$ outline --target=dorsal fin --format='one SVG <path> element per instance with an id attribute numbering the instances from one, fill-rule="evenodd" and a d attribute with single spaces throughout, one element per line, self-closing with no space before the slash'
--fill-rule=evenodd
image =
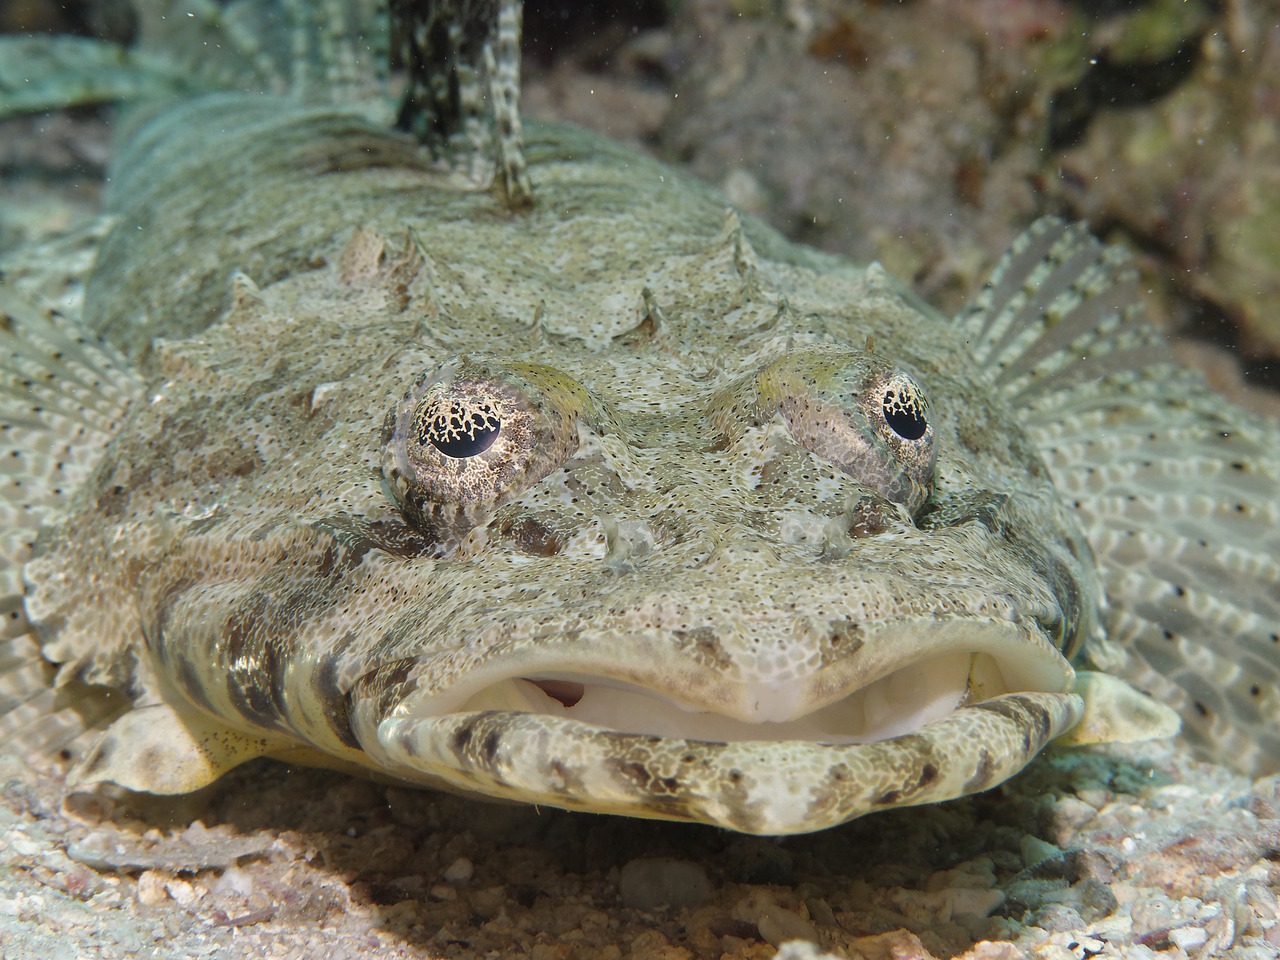
<path id="1" fill-rule="evenodd" d="M 1143 320 L 1136 275 L 1121 247 L 1105 247 L 1090 235 L 1083 224 L 1069 225 L 1055 217 L 1041 218 L 1012 243 L 971 305 L 956 319 L 972 337 L 974 361 L 992 371 L 1003 394 L 1020 405 L 1047 391 L 1096 378 L 1109 370 L 1128 370 L 1157 363 L 1174 363 L 1161 336 Z"/>
<path id="2" fill-rule="evenodd" d="M 400 57 L 408 76 L 396 123 L 479 184 L 490 186 L 508 209 L 519 210 L 529 207 L 533 197 L 524 161 L 519 109 L 519 83 L 522 0 L 390 0 L 394 32 L 400 40 Z"/>
<path id="3" fill-rule="evenodd" d="M 1016 241 L 970 309 L 958 319 L 973 336 L 974 354 L 1021 416 L 1020 421 L 1038 447 L 1062 495 L 1079 514 L 1099 563 L 1106 597 L 1105 637 L 1092 644 L 1088 655 L 1098 666 L 1122 676 L 1178 710 L 1191 739 L 1246 771 L 1280 770 L 1280 428 L 1233 405 L 1176 362 L 1159 334 L 1142 319 L 1134 273 L 1122 252 L 1101 245 L 1080 227 L 1045 218 Z"/>

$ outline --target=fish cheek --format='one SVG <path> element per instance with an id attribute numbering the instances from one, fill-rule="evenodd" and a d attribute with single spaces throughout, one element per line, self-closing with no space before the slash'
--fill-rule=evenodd
<path id="1" fill-rule="evenodd" d="M 1038 625 L 1045 635 L 1070 660 L 1079 650 L 1097 618 L 1096 606 L 1098 591 L 1094 583 L 1096 575 L 1092 552 L 1083 534 L 1063 508 L 1050 503 L 1048 510 L 1026 511 L 1015 494 L 988 492 L 966 493 L 948 496 L 930 503 L 917 522 L 922 530 L 946 529 L 976 522 L 985 528 L 995 541 L 993 546 L 1008 552 L 1013 563 L 1037 576 L 1058 606 L 1057 618 L 1038 618 Z M 1045 512 L 1052 520 L 1033 522 L 1029 514 L 1037 516 Z"/>

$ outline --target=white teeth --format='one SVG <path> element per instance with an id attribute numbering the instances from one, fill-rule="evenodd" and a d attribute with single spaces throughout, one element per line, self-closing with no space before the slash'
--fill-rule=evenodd
<path id="1" fill-rule="evenodd" d="M 450 712 L 502 710 L 559 716 L 613 731 L 678 739 L 724 742 L 793 740 L 837 744 L 868 742 L 902 736 L 955 711 L 970 690 L 971 678 L 980 678 L 980 695 L 983 699 L 1008 692 L 998 667 L 989 655 L 958 653 L 936 657 L 895 672 L 824 707 L 803 714 L 804 683 L 755 684 L 742 695 L 748 720 L 700 709 L 656 691 L 599 677 L 557 677 L 513 678 L 489 685 Z"/>

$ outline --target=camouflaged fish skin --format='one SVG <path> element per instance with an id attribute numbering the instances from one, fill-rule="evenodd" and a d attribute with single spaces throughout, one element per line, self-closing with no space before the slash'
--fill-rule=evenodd
<path id="1" fill-rule="evenodd" d="M 1135 313 L 1133 278 L 1084 231 L 1045 219 L 1018 240 L 965 317 L 940 317 L 882 272 L 791 244 L 682 173 L 570 127 L 529 125 L 523 147 L 533 206 L 448 169 L 374 111 L 223 92 L 137 112 L 115 162 L 108 201 L 115 220 L 87 289 L 83 323 L 130 364 L 128 403 L 90 477 L 48 516 L 24 559 L 22 607 L 60 684 L 108 687 L 131 706 L 88 748 L 71 778 L 159 792 L 191 791 L 254 755 L 325 764 L 408 782 L 572 809 L 699 821 L 760 834 L 818 830 L 878 809 L 944 800 L 999 784 L 1087 713 L 1084 739 L 1114 736 L 1102 705 L 1122 703 L 1120 726 L 1147 710 L 1069 665 L 1082 649 L 1178 706 L 1198 738 L 1260 770 L 1280 754 L 1268 725 L 1275 674 L 1277 431 L 1228 407 L 1177 368 Z"/>
<path id="2" fill-rule="evenodd" d="M 788 804 L 831 808 L 799 823 L 820 825 L 850 814 L 839 794 L 847 778 L 870 806 L 917 802 L 996 783 L 1077 718 L 1069 668 L 1053 648 L 1074 647 L 1095 625 L 1096 581 L 1088 546 L 1006 406 L 952 371 L 965 346 L 941 319 L 920 311 L 889 278 L 786 243 L 690 179 L 575 130 L 536 127 L 526 148 L 539 199 L 530 214 L 506 214 L 490 197 L 430 171 L 406 141 L 350 115 L 219 98 L 156 121 L 183 145 L 142 132 L 154 170 L 116 183 L 117 225 L 90 286 L 87 320 L 110 341 L 139 356 L 149 385 L 71 510 L 44 534 L 27 568 L 27 610 L 64 673 L 205 713 L 278 754 L 298 744 L 400 776 L 555 804 L 773 828 L 774 814 L 752 813 L 762 785 L 698 784 L 703 769 L 727 783 L 793 767 L 822 775 Z M 959 751 L 956 765 L 940 732 L 927 765 L 902 745 L 737 744 L 715 749 L 761 754 L 749 764 L 708 759 L 700 743 L 569 731 L 543 786 L 501 782 L 506 737 L 548 737 L 566 718 L 475 716 L 446 724 L 453 769 L 410 771 L 419 741 L 378 742 L 377 725 L 488 671 L 519 677 L 595 676 L 751 722 L 753 685 L 789 684 L 778 722 L 821 706 L 912 661 L 949 653 L 962 636 L 965 654 L 1020 647 L 1044 691 L 973 711 L 989 743 L 1013 742 L 1008 753 Z M 546 475 L 479 515 L 451 525 L 406 521 L 382 475 L 385 418 L 398 397 L 457 356 L 540 366 L 523 381 L 567 381 L 574 449 L 532 451 Z M 865 355 L 869 336 L 878 365 L 910 371 L 926 391 L 937 450 L 928 509 L 857 479 L 805 449 L 750 387 L 759 371 L 787 356 L 795 392 Z M 186 117 L 218 115 L 193 146 Z M 569 785 L 610 778 L 609 790 Z"/>

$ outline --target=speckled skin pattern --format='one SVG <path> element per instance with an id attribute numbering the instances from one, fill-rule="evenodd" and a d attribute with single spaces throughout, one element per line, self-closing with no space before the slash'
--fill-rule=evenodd
<path id="1" fill-rule="evenodd" d="M 1249 771 L 1274 770 L 1280 757 L 1280 439 L 1275 426 L 1230 407 L 1177 365 L 1138 313 L 1136 284 L 1122 254 L 1051 218 L 1019 236 L 963 315 L 951 322 L 918 302 L 875 265 L 864 268 L 790 244 L 683 174 L 567 127 L 531 127 L 520 150 L 517 4 L 395 4 L 409 85 L 395 133 L 377 81 L 387 32 L 375 4 L 282 2 L 205 9 L 203 19 L 150 3 L 138 51 L 96 50 L 97 63 L 123 62 L 154 98 L 125 115 L 106 197 L 111 218 L 78 319 L 45 314 L 0 290 L 0 450 L 5 528 L 0 543 L 0 733 L 72 746 L 71 785 L 104 781 L 163 794 L 196 790 L 248 758 L 265 755 L 542 805 L 706 822 L 758 834 L 817 830 L 880 808 L 939 801 L 1000 783 L 1065 730 L 1076 741 L 1171 733 L 1175 714 L 1112 679 L 1071 668 L 1081 655 L 1176 708 L 1193 741 Z M 10 45 L 22 82 L 0 89 L 0 110 L 79 101 L 79 73 Z M 291 91 L 291 97 L 192 92 L 229 86 Z"/>
<path id="2" fill-rule="evenodd" d="M 997 784 L 1080 717 L 1067 653 L 1096 630 L 1100 593 L 1090 548 L 1010 407 L 972 365 L 963 330 L 921 308 L 884 274 L 791 245 L 685 176 L 569 128 L 533 127 L 525 147 L 537 203 L 530 213 L 509 214 L 488 194 L 432 169 L 411 143 L 352 113 L 221 94 L 158 114 L 123 151 L 110 199 L 119 219 L 88 290 L 86 323 L 137 361 L 148 384 L 87 485 L 43 534 L 26 569 L 26 609 L 61 675 L 125 690 L 138 707 L 96 746 L 78 776 L 155 789 L 192 788 L 244 757 L 263 753 L 372 769 L 385 776 L 564 807 L 712 822 L 754 833 L 819 829 L 878 808 L 935 801 Z M 571 717 L 461 707 L 488 684 L 511 678 L 566 679 L 655 692 L 666 711 L 702 710 L 746 723 L 800 718 L 900 669 L 956 653 L 992 664 L 1009 695 L 968 705 L 908 734 L 871 744 L 755 739 L 724 743 L 604 730 Z M 463 370 L 517 397 L 561 442 L 491 448 L 493 466 L 524 458 L 492 487 L 399 509 L 405 496 L 386 466 L 397 404 L 434 377 Z M 866 421 L 868 369 L 894 380 L 927 413 L 930 450 L 895 448 Z M 177 715 L 209 759 L 208 772 L 162 783 L 163 735 Z M 981 701 L 981 671 L 974 667 L 970 700 Z M 836 450 L 862 450 L 842 471 Z"/>

